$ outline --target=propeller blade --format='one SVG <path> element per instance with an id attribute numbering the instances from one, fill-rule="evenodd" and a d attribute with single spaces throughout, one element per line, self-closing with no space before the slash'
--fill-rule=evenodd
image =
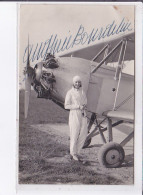
<path id="1" fill-rule="evenodd" d="M 29 56 L 30 58 L 29 49 L 29 34 L 28 37 L 28 50 L 27 63 L 27 70 L 29 66 L 30 68 L 30 61 Z"/>
<path id="2" fill-rule="evenodd" d="M 24 111 L 25 117 L 26 118 L 27 118 L 28 112 L 29 103 L 31 88 L 31 78 L 27 75 L 29 74 L 26 74 L 25 85 L 25 111 L 24 109 L 25 113 Z"/>
<path id="3" fill-rule="evenodd" d="M 28 39 L 28 50 L 27 63 L 25 77 L 25 99 L 24 112 L 25 118 L 27 118 L 28 112 L 29 103 L 31 88 L 32 78 L 34 70 L 30 65 L 30 61 L 29 56 L 30 58 L 29 49 L 29 36 Z"/>

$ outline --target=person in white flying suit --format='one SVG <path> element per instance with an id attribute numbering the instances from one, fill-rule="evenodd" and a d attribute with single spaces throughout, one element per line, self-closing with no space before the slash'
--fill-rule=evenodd
<path id="1" fill-rule="evenodd" d="M 65 100 L 65 109 L 69 109 L 70 110 L 69 117 L 70 136 L 70 155 L 71 155 L 73 159 L 78 161 L 79 159 L 78 155 L 84 144 L 87 134 L 88 131 L 87 126 L 87 121 L 85 109 L 86 108 L 87 100 L 85 93 L 82 88 L 82 84 L 81 79 L 79 76 L 75 76 L 73 79 L 73 87 L 67 92 Z"/>

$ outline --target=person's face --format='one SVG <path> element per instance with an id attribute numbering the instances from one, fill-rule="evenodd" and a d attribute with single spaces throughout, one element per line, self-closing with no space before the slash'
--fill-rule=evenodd
<path id="1" fill-rule="evenodd" d="M 74 86 L 77 90 L 78 89 L 81 87 L 81 81 L 76 81 L 74 82 Z"/>

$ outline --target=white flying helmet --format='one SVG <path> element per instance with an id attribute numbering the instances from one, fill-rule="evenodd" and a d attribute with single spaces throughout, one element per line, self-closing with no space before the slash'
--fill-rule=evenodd
<path id="1" fill-rule="evenodd" d="M 73 79 L 73 84 L 77 81 L 81 81 L 82 83 L 80 76 L 76 75 L 78 76 L 74 76 Z"/>

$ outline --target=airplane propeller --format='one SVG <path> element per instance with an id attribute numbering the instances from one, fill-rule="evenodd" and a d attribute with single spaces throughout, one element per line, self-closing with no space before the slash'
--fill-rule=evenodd
<path id="1" fill-rule="evenodd" d="M 34 70 L 30 65 L 30 61 L 29 56 L 30 58 L 29 49 L 29 37 L 28 40 L 28 52 L 27 61 L 25 73 L 25 101 L 24 110 L 24 114 L 25 118 L 27 118 L 28 112 L 29 103 L 31 88 L 32 79 L 34 71 Z"/>

